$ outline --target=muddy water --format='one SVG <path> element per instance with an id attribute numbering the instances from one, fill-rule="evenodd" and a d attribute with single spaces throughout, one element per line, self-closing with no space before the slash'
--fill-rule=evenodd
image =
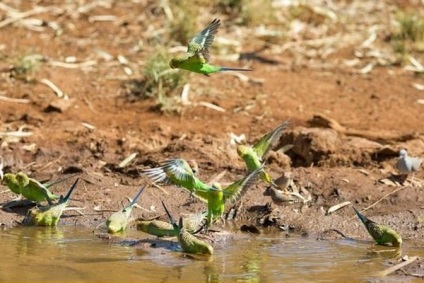
<path id="1" fill-rule="evenodd" d="M 387 267 L 383 264 L 385 259 L 396 258 L 398 251 L 377 247 L 368 242 L 355 242 L 346 240 L 318 241 L 313 237 L 305 238 L 297 236 L 285 237 L 281 234 L 268 234 L 257 236 L 239 234 L 235 237 L 224 237 L 214 244 L 215 253 L 213 258 L 192 259 L 184 256 L 179 252 L 179 248 L 173 239 L 157 239 L 137 231 L 130 231 L 123 237 L 106 240 L 98 237 L 90 230 L 74 227 L 60 227 L 56 229 L 32 228 L 17 228 L 0 232 L 0 249 L 2 253 L 0 265 L 0 282 L 107 282 L 288 282 L 355 282 L 374 281 L 373 274 Z M 402 254 L 424 256 L 423 243 L 405 242 L 402 248 Z M 392 276 L 376 280 L 380 282 L 397 282 Z M 419 279 L 411 279 L 407 282 L 419 282 Z"/>

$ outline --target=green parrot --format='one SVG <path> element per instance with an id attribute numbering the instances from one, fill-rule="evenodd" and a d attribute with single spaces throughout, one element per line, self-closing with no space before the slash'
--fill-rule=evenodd
<path id="1" fill-rule="evenodd" d="M 177 236 L 177 231 L 175 230 L 174 229 L 173 225 L 167 222 L 162 221 L 158 220 L 152 220 L 150 221 L 141 221 L 137 223 L 137 229 L 146 233 L 160 237 L 164 237 Z"/>
<path id="2" fill-rule="evenodd" d="M 32 201 L 39 202 L 46 200 L 49 202 L 49 205 L 52 205 L 51 201 L 59 199 L 58 196 L 49 191 L 49 188 L 54 185 L 62 182 L 74 176 L 74 175 L 69 176 L 55 181 L 42 184 L 38 181 L 34 179 L 29 177 L 22 172 L 16 174 L 6 173 L 3 178 L 3 182 L 8 186 L 11 191 L 28 199 Z"/>
<path id="3" fill-rule="evenodd" d="M 208 243 L 199 239 L 195 236 L 190 233 L 184 228 L 183 221 L 182 217 L 179 218 L 179 223 L 177 224 L 172 217 L 163 201 L 162 200 L 162 204 L 177 235 L 178 241 L 183 251 L 183 252 L 195 254 L 212 255 L 213 253 L 213 247 Z"/>
<path id="4" fill-rule="evenodd" d="M 171 236 L 177 236 L 177 233 L 169 222 L 166 222 L 158 220 L 154 220 L 150 221 L 141 221 L 137 223 L 137 229 L 144 232 L 160 237 Z M 188 232 L 192 234 L 196 231 L 198 231 L 200 227 L 203 227 L 205 218 L 206 218 L 207 212 L 203 212 L 196 214 L 191 214 L 183 218 L 183 225 Z"/>
<path id="5" fill-rule="evenodd" d="M 171 59 L 170 66 L 172 69 L 177 68 L 203 74 L 207 76 L 212 73 L 223 71 L 251 71 L 251 69 L 232 68 L 215 66 L 208 63 L 210 58 L 209 49 L 213 42 L 215 34 L 216 34 L 220 25 L 220 19 L 214 19 L 208 26 L 194 37 L 189 43 L 187 52 L 184 54 Z"/>
<path id="6" fill-rule="evenodd" d="M 374 240 L 380 245 L 385 245 L 400 246 L 402 243 L 402 239 L 400 235 L 395 231 L 389 227 L 375 222 L 367 218 L 363 215 L 354 207 L 353 208 L 357 215 L 362 222 L 365 226 L 367 230 Z"/>
<path id="7" fill-rule="evenodd" d="M 208 209 L 206 228 L 210 227 L 213 222 L 215 222 L 218 217 L 222 217 L 225 210 L 225 205 L 227 201 L 234 201 L 238 198 L 251 186 L 256 182 L 259 174 L 263 169 L 263 165 L 260 165 L 257 169 L 250 173 L 245 177 L 233 183 L 229 186 L 223 189 L 219 183 L 214 183 L 211 187 L 207 188 L 199 188 L 196 193 L 207 199 Z"/>
<path id="8" fill-rule="evenodd" d="M 146 186 L 143 186 L 130 203 L 124 208 L 120 211 L 114 213 L 106 220 L 106 224 L 108 231 L 108 233 L 115 233 L 120 232 L 125 230 L 127 225 L 130 220 L 129 220 L 132 209 L 137 202 L 143 191 L 145 187 Z"/>
<path id="9" fill-rule="evenodd" d="M 257 143 L 252 146 L 240 145 L 237 148 L 237 153 L 245 162 L 249 172 L 253 171 L 260 167 L 265 160 L 269 151 L 275 147 L 279 141 L 283 131 L 287 128 L 289 123 L 289 119 L 288 119 L 272 131 L 264 135 Z M 260 174 L 261 179 L 270 184 L 275 186 L 275 185 L 270 175 L 263 168 Z"/>
<path id="10" fill-rule="evenodd" d="M 197 193 L 198 189 L 206 189 L 210 187 L 201 181 L 196 175 L 192 168 L 186 160 L 182 159 L 170 159 L 162 162 L 161 166 L 156 168 L 144 169 L 142 173 L 156 183 L 160 183 L 166 185 L 173 184 L 184 188 L 188 190 L 191 194 L 195 196 L 204 202 L 206 202 L 206 199 Z"/>
<path id="11" fill-rule="evenodd" d="M 71 195 L 76 187 L 79 180 L 79 177 L 71 187 L 65 197 L 61 196 L 57 204 L 53 204 L 48 206 L 35 207 L 28 211 L 27 215 L 23 222 L 23 223 L 27 225 L 46 226 L 56 226 L 62 214 L 66 207 Z"/>

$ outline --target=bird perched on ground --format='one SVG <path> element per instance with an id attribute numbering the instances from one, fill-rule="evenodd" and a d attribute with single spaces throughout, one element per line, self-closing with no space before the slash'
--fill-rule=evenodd
<path id="1" fill-rule="evenodd" d="M 418 171 L 420 167 L 423 160 L 421 158 L 409 156 L 406 150 L 402 149 L 399 154 L 399 159 L 398 159 L 396 164 L 396 168 L 401 174 L 406 175 Z"/>
<path id="2" fill-rule="evenodd" d="M 197 254 L 212 255 L 213 253 L 213 247 L 208 243 L 199 239 L 195 236 L 189 233 L 185 228 L 183 224 L 183 220 L 180 216 L 178 225 L 172 217 L 163 201 L 162 200 L 162 204 L 175 231 L 177 235 L 178 241 L 183 251 L 187 253 Z"/>
<path id="3" fill-rule="evenodd" d="M 106 220 L 106 224 L 108 231 L 108 233 L 113 233 L 120 232 L 125 230 L 130 220 L 129 220 L 132 209 L 135 205 L 140 197 L 142 192 L 144 191 L 145 186 L 143 186 L 130 203 L 124 208 L 120 211 L 114 213 Z"/>
<path id="4" fill-rule="evenodd" d="M 141 221 L 137 223 L 137 229 L 142 231 L 159 237 L 172 236 L 177 236 L 177 232 L 172 225 L 168 222 L 157 220 L 150 221 Z M 206 218 L 206 212 L 195 214 L 191 214 L 183 218 L 183 225 L 186 231 L 192 234 L 204 225 L 204 221 Z"/>
<path id="5" fill-rule="evenodd" d="M 240 197 L 251 186 L 257 181 L 258 175 L 263 168 L 263 164 L 261 166 L 243 178 L 233 183 L 229 186 L 223 189 L 222 189 L 220 184 L 216 183 L 209 187 L 203 188 L 197 188 L 196 193 L 207 200 L 208 213 L 207 216 L 207 229 L 216 221 L 218 217 L 222 217 L 225 210 L 225 204 L 229 201 L 234 201 Z"/>
<path id="6" fill-rule="evenodd" d="M 3 182 L 8 186 L 11 191 L 28 199 L 32 201 L 40 202 L 46 200 L 48 201 L 50 206 L 52 204 L 51 201 L 59 199 L 59 197 L 51 192 L 49 188 L 54 185 L 62 182 L 74 176 L 70 176 L 51 182 L 45 183 L 43 184 L 36 180 L 27 176 L 27 175 L 22 172 L 16 174 L 6 173 L 3 178 Z"/>
<path id="7" fill-rule="evenodd" d="M 216 34 L 220 25 L 220 19 L 214 19 L 208 26 L 194 37 L 189 43 L 188 48 L 186 53 L 177 57 L 171 59 L 170 64 L 171 69 L 177 68 L 203 74 L 207 76 L 212 73 L 223 71 L 251 71 L 251 69 L 232 68 L 215 66 L 208 63 L 210 58 L 209 49 L 213 42 L 215 34 Z"/>
<path id="8" fill-rule="evenodd" d="M 364 225 L 369 233 L 376 242 L 381 245 L 385 245 L 400 246 L 402 243 L 402 239 L 400 235 L 390 227 L 377 223 L 367 218 L 363 215 L 354 207 L 353 208 L 357 215 Z"/>
<path id="9" fill-rule="evenodd" d="M 65 209 L 72 194 L 79 180 L 79 177 L 71 187 L 65 197 L 61 196 L 57 204 L 47 206 L 35 207 L 28 211 L 27 215 L 23 222 L 23 223 L 27 225 L 46 226 L 56 226 L 62 214 Z"/>
<path id="10" fill-rule="evenodd" d="M 191 167 L 187 161 L 183 159 L 170 159 L 162 162 L 160 166 L 155 168 L 145 169 L 141 173 L 149 178 L 154 182 L 159 183 L 165 185 L 173 184 L 184 188 L 191 192 L 195 196 L 206 203 L 206 200 L 202 197 L 196 193 L 198 189 L 203 188 L 208 188 L 209 186 L 201 181 L 196 175 L 194 171 L 198 171 L 197 164 L 191 161 L 193 167 Z"/>
<path id="11" fill-rule="evenodd" d="M 264 135 L 257 143 L 252 146 L 240 145 L 237 148 L 237 153 L 245 162 L 249 172 L 252 172 L 261 166 L 264 162 L 270 150 L 274 148 L 278 143 L 283 132 L 289 125 L 289 118 L 276 128 L 270 132 Z M 260 174 L 261 179 L 270 184 L 275 185 L 270 175 L 263 168 Z"/>

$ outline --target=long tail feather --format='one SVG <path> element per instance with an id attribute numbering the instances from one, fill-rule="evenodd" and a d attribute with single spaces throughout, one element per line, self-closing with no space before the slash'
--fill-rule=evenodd
<path id="1" fill-rule="evenodd" d="M 224 67 L 222 67 L 221 66 L 220 71 L 252 71 L 252 69 L 235 68 Z"/>
<path id="2" fill-rule="evenodd" d="M 61 203 L 63 203 L 67 202 L 72 194 L 74 189 L 75 189 L 77 184 L 79 180 L 79 179 L 78 177 L 71 187 L 68 192 L 62 200 Z"/>
<path id="3" fill-rule="evenodd" d="M 143 186 L 136 195 L 129 205 L 130 206 L 134 206 L 137 202 L 140 197 L 142 192 L 143 192 L 146 186 Z"/>
<path id="4" fill-rule="evenodd" d="M 363 215 L 354 207 L 353 208 L 355 212 L 359 218 L 363 223 L 364 224 L 366 225 L 366 223 L 368 219 Z"/>

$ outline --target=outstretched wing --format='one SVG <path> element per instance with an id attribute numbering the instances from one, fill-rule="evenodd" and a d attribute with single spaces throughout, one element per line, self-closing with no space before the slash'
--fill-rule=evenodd
<path id="1" fill-rule="evenodd" d="M 206 28 L 199 33 L 190 41 L 187 52 L 193 56 L 199 57 L 200 59 L 204 59 L 205 62 L 208 62 L 210 57 L 209 53 L 209 49 L 213 42 L 215 34 L 216 34 L 220 25 L 220 19 L 214 19 Z"/>
<path id="2" fill-rule="evenodd" d="M 257 180 L 259 176 L 260 171 L 263 169 L 263 163 L 261 166 L 254 171 L 249 174 L 244 178 L 235 182 L 228 187 L 223 190 L 224 196 L 224 201 L 231 200 L 229 201 L 234 201 L 239 197 L 245 193 L 249 187 L 253 185 Z"/>
<path id="3" fill-rule="evenodd" d="M 161 183 L 165 185 L 173 184 L 180 185 L 191 180 L 195 176 L 191 168 L 187 162 L 183 159 L 171 159 L 163 162 L 158 168 L 144 169 L 141 173 L 150 178 L 153 182 L 157 183 Z"/>
<path id="4" fill-rule="evenodd" d="M 288 127 L 290 119 L 286 120 L 282 124 L 272 131 L 263 136 L 253 147 L 259 158 L 263 161 L 270 150 L 276 146 L 279 141 L 282 134 L 284 130 Z"/>

